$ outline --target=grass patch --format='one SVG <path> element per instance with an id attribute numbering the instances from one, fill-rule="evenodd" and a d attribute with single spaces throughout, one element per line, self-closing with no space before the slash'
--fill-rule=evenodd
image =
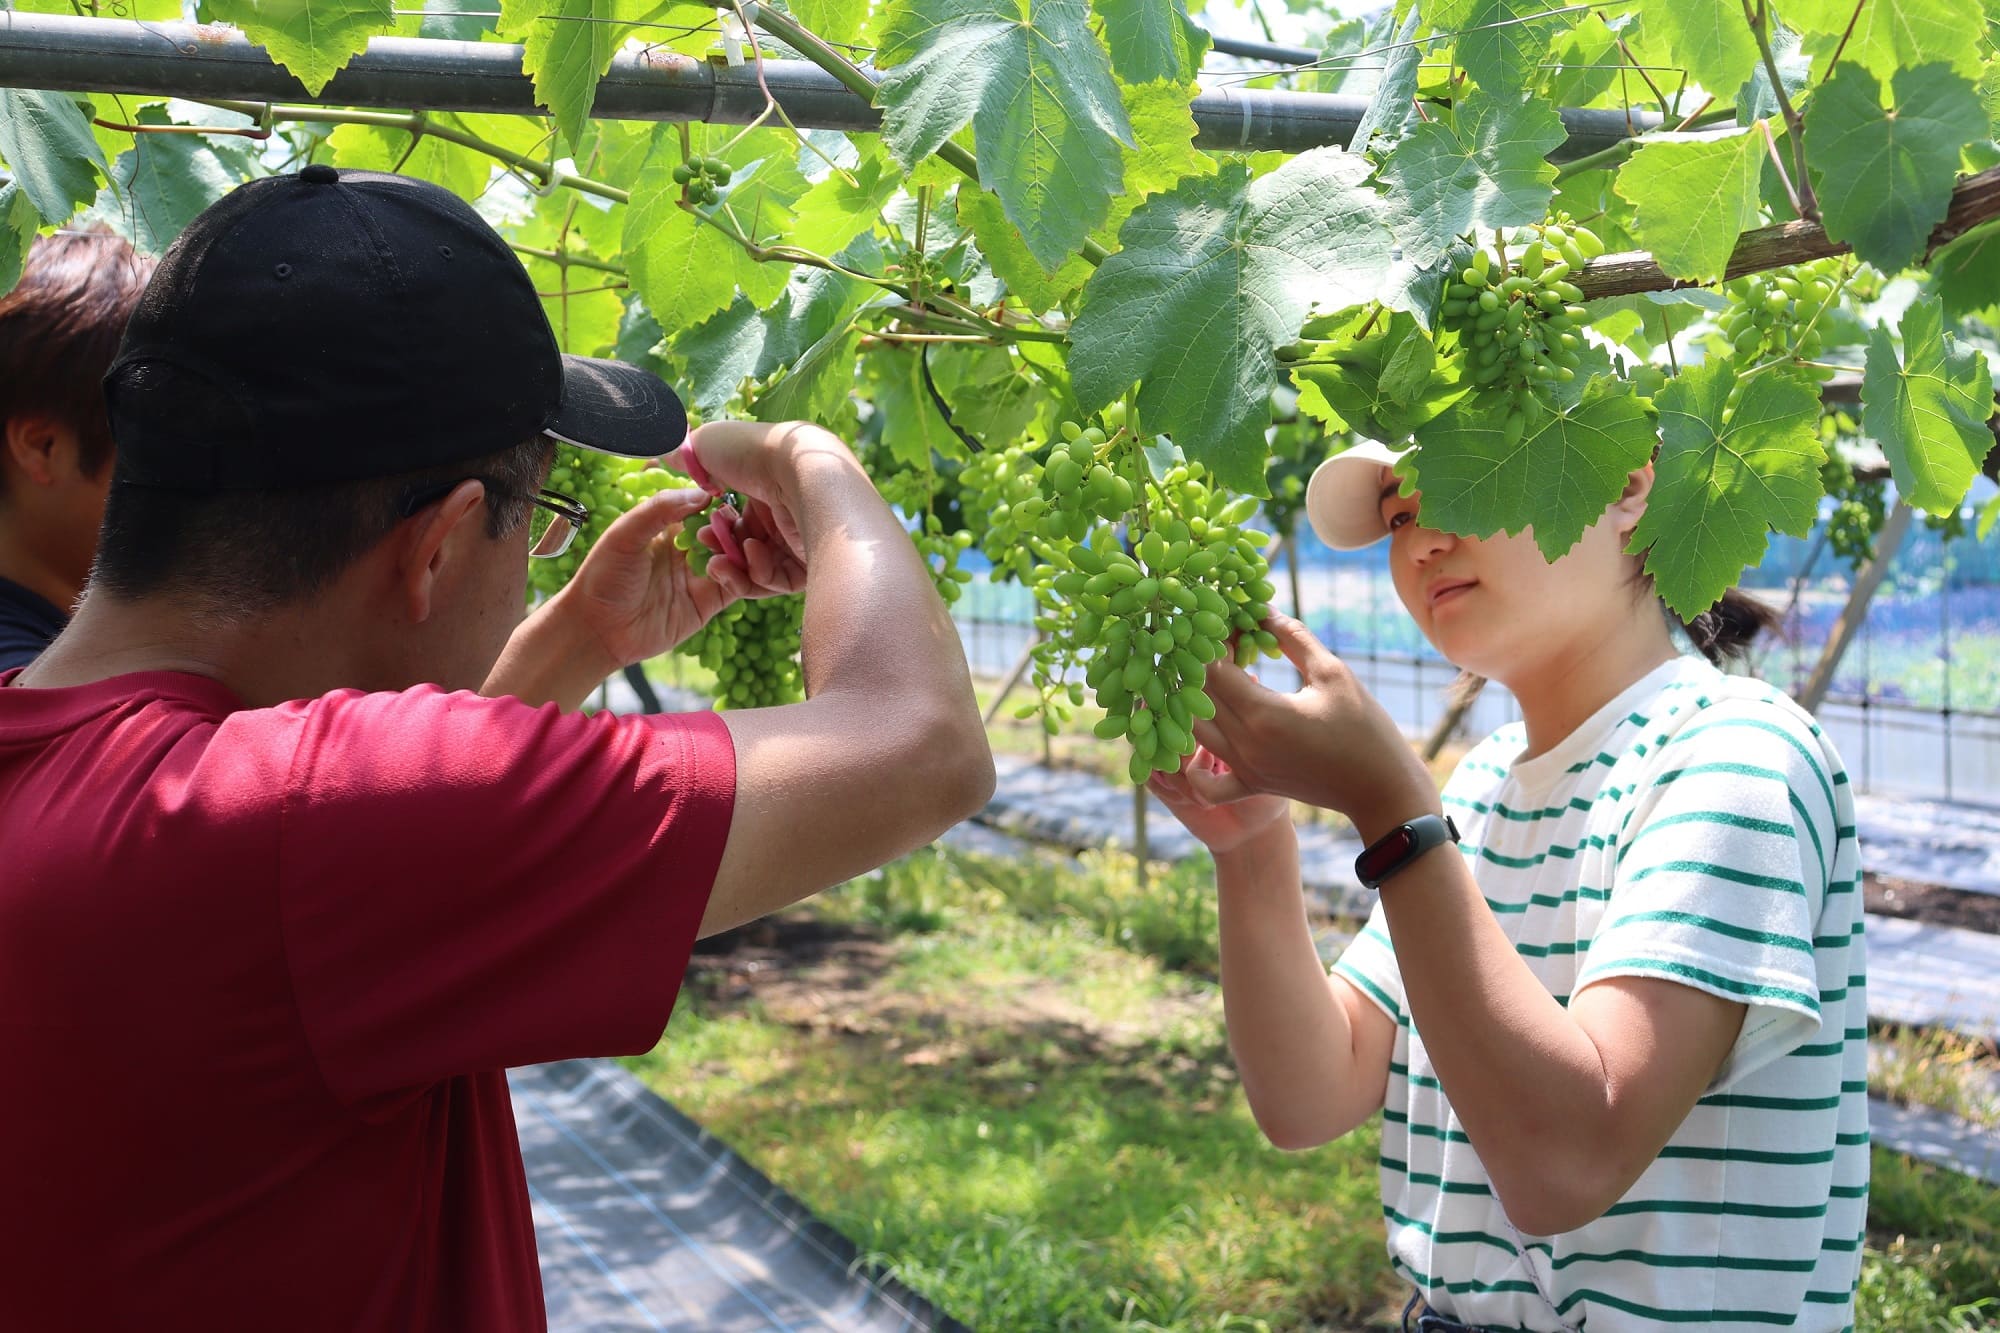
<path id="1" fill-rule="evenodd" d="M 1921 1333 L 2000 1329 L 2000 1191 L 1979 1181 L 1877 1147 L 1873 1152 L 1869 1213 L 1870 1243 L 1865 1257 L 1856 1327 Z"/>
<path id="2" fill-rule="evenodd" d="M 1282 1155 L 1265 1144 L 1237 1093 L 1223 1038 L 1215 987 L 1101 940 L 1078 920 L 998 916 L 959 918 L 950 931 L 888 940 L 891 964 L 864 989 L 842 989 L 834 1006 L 816 1007 L 811 983 L 729 1000 L 697 973 L 664 1044 L 633 1066 L 909 1284 L 976 1328 L 1037 1330 L 1347 1328 L 1384 1313 L 1397 1293 L 1382 1254 L 1373 1129 L 1309 1154 Z"/>
<path id="3" fill-rule="evenodd" d="M 1873 1092 L 1892 1101 L 1935 1108 L 1988 1128 L 2000 1128 L 1999 1062 L 1991 1042 L 1939 1028 L 1913 1028 L 1899 1025 L 1870 1023 L 1870 1087 Z"/>
<path id="4" fill-rule="evenodd" d="M 969 916 L 1007 915 L 1034 922 L 1070 922 L 1100 941 L 1153 958 L 1168 968 L 1215 976 L 1219 963 L 1218 915 L 1211 861 L 1204 857 L 1171 865 L 1151 864 L 1142 886 L 1135 857 L 1115 849 L 1089 850 L 1074 858 L 1054 852 L 1008 859 L 933 847 L 858 879 L 821 899 L 817 910 L 834 919 L 859 921 L 888 930 L 932 931 Z"/>
<path id="5" fill-rule="evenodd" d="M 630 1063 L 662 1091 L 857 1242 L 867 1256 L 975 1328 L 1057 1330 L 1307 1330 L 1393 1327 L 1402 1296 L 1385 1258 L 1375 1162 L 1377 1125 L 1310 1153 L 1282 1154 L 1266 1144 L 1248 1113 L 1228 1057 L 1212 963 L 1213 921 L 1185 900 L 1163 950 L 1148 935 L 1129 856 L 1008 860 L 926 851 L 754 928 L 762 943 L 697 957 L 667 1042 Z M 1907 1331 L 2000 1329 L 2000 1190 L 1877 1148 L 1857 1328 Z M 1211 953 L 1194 958 L 1189 943 L 1205 930 Z M 1213 888 L 1189 871 L 1210 906 Z"/>

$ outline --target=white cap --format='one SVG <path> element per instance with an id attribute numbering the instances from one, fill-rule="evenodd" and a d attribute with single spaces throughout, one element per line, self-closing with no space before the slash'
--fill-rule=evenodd
<path id="1" fill-rule="evenodd" d="M 1363 440 L 1322 462 L 1311 476 L 1306 497 L 1306 513 L 1314 531 L 1330 549 L 1353 550 L 1364 548 L 1387 535 L 1388 529 L 1381 515 L 1381 467 L 1394 465 L 1406 453 L 1373 440 Z"/>

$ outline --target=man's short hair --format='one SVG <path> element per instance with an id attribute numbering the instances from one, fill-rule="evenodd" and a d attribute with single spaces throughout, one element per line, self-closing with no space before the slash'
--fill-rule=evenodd
<path id="1" fill-rule="evenodd" d="M 160 594 L 181 597 L 217 618 L 236 619 L 314 597 L 411 514 L 415 503 L 435 501 L 460 480 L 479 479 L 487 485 L 487 535 L 497 541 L 526 521 L 530 498 L 543 483 L 553 456 L 554 442 L 540 436 L 488 456 L 379 478 L 283 490 L 191 491 L 126 484 L 113 476 L 90 585 L 127 601 Z"/>
<path id="2" fill-rule="evenodd" d="M 100 227 L 43 236 L 33 243 L 17 286 L 0 298 L 0 425 L 31 412 L 56 417 L 77 433 L 82 469 L 94 477 L 110 462 L 113 450 L 101 382 L 120 345 L 125 326 L 145 290 L 156 261 L 137 255 L 122 238 Z M 0 493 L 5 489 L 5 472 L 0 470 Z"/>

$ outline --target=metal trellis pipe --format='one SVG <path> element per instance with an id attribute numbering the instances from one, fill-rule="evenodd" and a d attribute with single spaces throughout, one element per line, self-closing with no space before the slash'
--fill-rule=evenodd
<path id="1" fill-rule="evenodd" d="M 530 79 L 522 71 L 523 47 L 507 43 L 376 37 L 315 96 L 236 28 L 180 22 L 154 23 L 0 11 L 0 86 L 66 91 L 429 111 L 541 114 Z M 662 49 L 620 51 L 598 87 L 592 115 L 608 119 L 747 124 L 763 113 L 766 103 L 752 65 L 719 65 Z M 1197 147 L 1210 150 L 1299 152 L 1318 146 L 1347 144 L 1370 105 L 1365 97 L 1255 89 L 1203 91 L 1193 102 Z M 882 115 L 820 68 L 802 61 L 766 60 L 763 73 L 775 99 L 798 128 L 859 132 L 879 130 Z M 1657 125 L 1657 118 L 1603 109 L 1563 109 L 1568 138 L 1550 157 L 1559 161 L 1595 152 Z"/>

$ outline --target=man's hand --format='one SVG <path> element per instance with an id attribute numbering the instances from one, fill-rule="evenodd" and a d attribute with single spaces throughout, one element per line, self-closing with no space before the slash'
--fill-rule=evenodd
<path id="1" fill-rule="evenodd" d="M 679 645 L 737 598 L 720 584 L 694 574 L 672 539 L 675 528 L 708 505 L 710 497 L 696 489 L 657 492 L 616 519 L 597 540 L 570 582 L 551 598 L 544 614 L 590 638 L 612 670 L 665 652 Z"/>
<path id="2" fill-rule="evenodd" d="M 1363 838 L 1371 841 L 1406 820 L 1439 810 L 1438 794 L 1428 774 L 1393 721 L 1346 667 L 1297 621 L 1276 614 L 1264 622 L 1301 676 L 1301 688 L 1294 694 L 1275 693 L 1226 660 L 1207 667 L 1207 694 L 1217 707 L 1214 719 L 1193 722 L 1194 737 L 1223 764 L 1220 768 L 1190 767 L 1183 776 L 1192 794 L 1210 805 L 1222 805 L 1256 793 L 1281 795 L 1348 815 Z"/>
<path id="3" fill-rule="evenodd" d="M 699 536 L 716 554 L 708 575 L 737 597 L 756 597 L 803 588 L 805 539 L 800 523 L 799 485 L 802 468 L 828 461 L 858 471 L 860 467 L 844 444 L 829 432 L 805 422 L 769 423 L 718 421 L 696 428 L 678 449 L 661 460 L 664 465 L 686 473 L 712 494 L 735 491 L 744 502 L 743 512 L 725 523 L 719 534 L 711 524 Z"/>

